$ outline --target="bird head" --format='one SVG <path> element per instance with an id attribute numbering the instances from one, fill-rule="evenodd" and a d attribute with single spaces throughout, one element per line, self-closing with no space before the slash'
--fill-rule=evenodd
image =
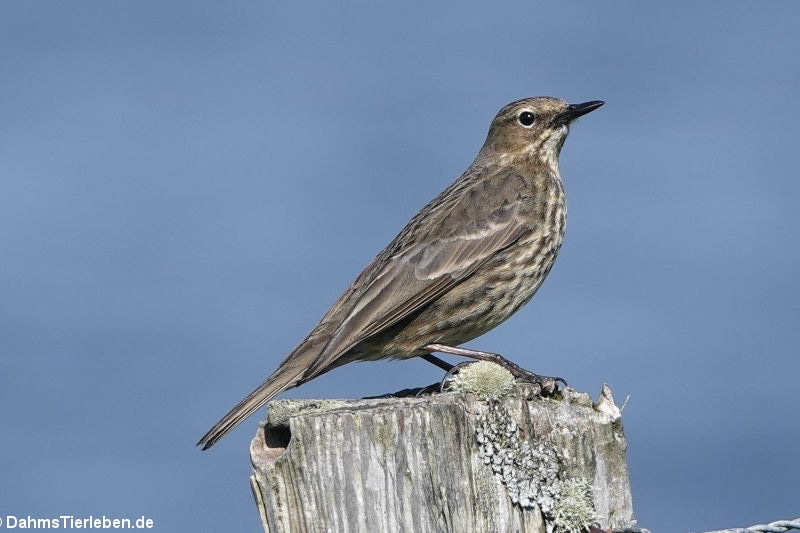
<path id="1" fill-rule="evenodd" d="M 551 97 L 533 97 L 512 102 L 501 109 L 492 121 L 486 141 L 481 151 L 483 155 L 518 157 L 537 157 L 557 164 L 557 159 L 569 130 L 569 124 L 574 120 L 602 106 L 605 102 L 597 100 L 576 104 L 570 104 L 563 100 Z"/>

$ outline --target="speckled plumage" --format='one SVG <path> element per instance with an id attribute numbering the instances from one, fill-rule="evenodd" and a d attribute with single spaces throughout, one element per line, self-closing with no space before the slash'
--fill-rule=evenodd
<path id="1" fill-rule="evenodd" d="M 223 418 L 198 443 L 206 449 L 273 396 L 343 364 L 354 361 L 392 357 L 407 358 L 430 353 L 424 347 L 433 343 L 455 346 L 475 338 L 503 322 L 532 297 L 550 271 L 563 240 L 566 217 L 566 200 L 557 160 L 571 120 L 601 105 L 599 101 L 573 106 L 557 98 L 539 97 L 516 101 L 502 108 L 493 120 L 486 141 L 475 160 L 461 176 L 419 212 L 381 253 L 367 266 L 310 333 L 269 378 Z M 530 125 L 525 124 L 524 112 L 534 117 Z"/>
<path id="2" fill-rule="evenodd" d="M 357 345 L 345 357 L 353 360 L 392 357 L 406 358 L 426 353 L 421 347 L 431 343 L 458 345 L 485 333 L 509 317 L 532 297 L 552 267 L 564 236 L 566 213 L 565 195 L 557 168 L 541 169 L 531 172 L 523 161 L 509 166 L 474 166 L 468 171 L 473 182 L 455 197 L 460 199 L 456 208 L 442 209 L 439 204 L 431 204 L 432 219 L 423 225 L 432 232 L 425 236 L 423 242 L 430 243 L 443 238 L 440 234 L 458 232 L 452 238 L 457 238 L 459 248 L 481 232 L 480 227 L 493 224 L 489 220 L 495 219 L 495 230 L 475 240 L 496 239 L 500 242 L 491 247 L 492 253 L 468 276 L 398 324 L 393 326 Z M 501 230 L 507 233 L 505 240 L 501 239 Z"/>

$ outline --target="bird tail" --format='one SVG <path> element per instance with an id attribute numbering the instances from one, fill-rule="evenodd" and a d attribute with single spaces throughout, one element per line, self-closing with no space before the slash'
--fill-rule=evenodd
<path id="1" fill-rule="evenodd" d="M 325 343 L 310 336 L 294 350 L 281 364 L 275 372 L 234 407 L 201 438 L 197 444 L 203 450 L 207 450 L 234 428 L 275 396 L 286 390 L 299 385 L 311 377 L 304 379 L 303 375 L 312 364 L 323 347 Z"/>

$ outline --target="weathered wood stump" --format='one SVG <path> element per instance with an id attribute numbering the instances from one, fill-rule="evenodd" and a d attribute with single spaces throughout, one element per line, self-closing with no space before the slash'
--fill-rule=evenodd
<path id="1" fill-rule="evenodd" d="M 575 513 L 575 493 L 585 493 L 592 521 L 606 528 L 625 528 L 634 524 L 621 413 L 606 385 L 596 403 L 586 394 L 567 389 L 555 398 L 538 398 L 528 386 L 518 384 L 499 399 L 490 400 L 472 393 L 450 392 L 414 397 L 395 397 L 355 400 L 277 400 L 270 403 L 268 418 L 262 422 L 251 444 L 252 475 L 251 483 L 265 532 L 543 532 L 553 530 L 556 520 Z"/>

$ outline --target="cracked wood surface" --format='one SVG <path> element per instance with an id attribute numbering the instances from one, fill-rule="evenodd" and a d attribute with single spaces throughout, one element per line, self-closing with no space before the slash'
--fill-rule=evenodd
<path id="1" fill-rule="evenodd" d="M 479 456 L 475 433 L 476 419 L 487 410 L 487 403 L 467 393 L 443 393 L 416 397 L 394 397 L 353 400 L 277 400 L 270 403 L 268 418 L 261 423 L 250 449 L 252 466 L 251 487 L 266 532 L 546 532 L 545 522 L 538 507 L 524 509 L 512 503 L 503 484 Z M 521 384 L 500 402 L 530 442 L 549 442 L 561 456 L 563 471 L 568 477 L 581 477 L 591 482 L 594 505 L 603 527 L 623 528 L 634 524 L 621 413 L 606 385 L 596 403 L 586 394 L 567 389 L 559 399 L 538 398 Z"/>

